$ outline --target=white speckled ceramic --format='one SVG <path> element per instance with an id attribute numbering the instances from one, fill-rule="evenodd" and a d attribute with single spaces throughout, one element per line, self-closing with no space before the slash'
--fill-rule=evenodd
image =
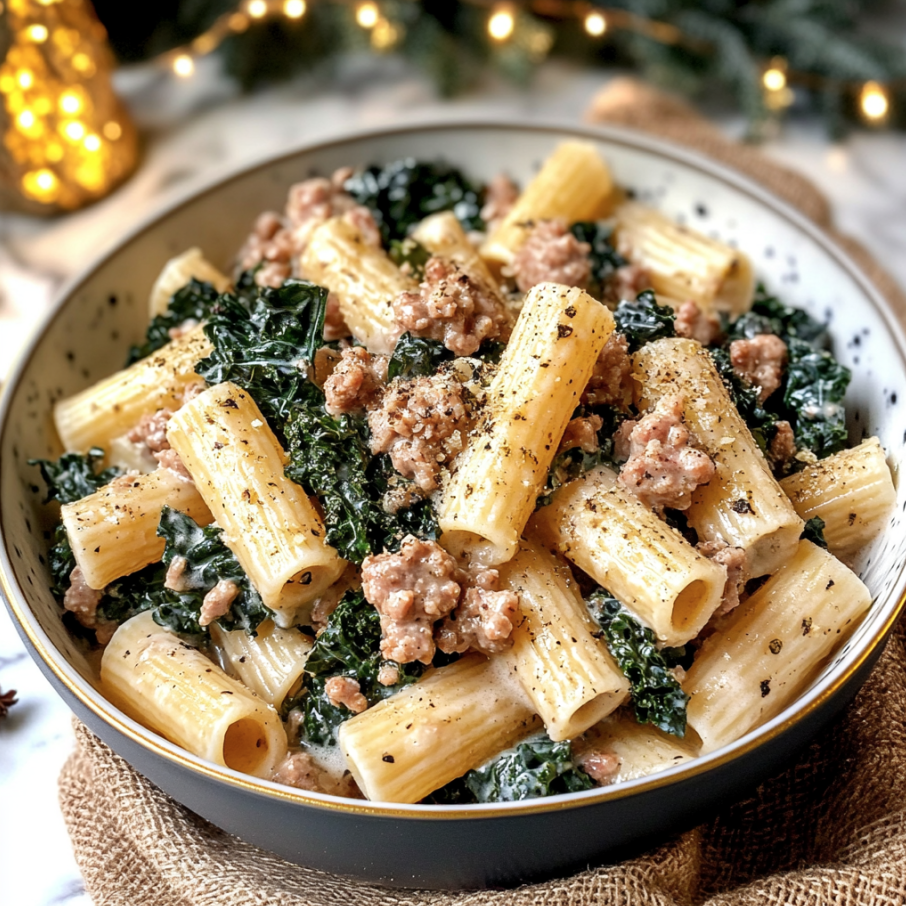
<path id="1" fill-rule="evenodd" d="M 528 128 L 511 123 L 423 127 L 365 134 L 299 151 L 245 171 L 188 199 L 134 230 L 67 287 L 46 327 L 23 358 L 5 390 L 0 417 L 0 583 L 23 636 L 42 669 L 81 718 L 112 747 L 171 795 L 227 830 L 296 862 L 370 880 L 405 886 L 468 887 L 515 883 L 617 856 L 680 827 L 688 826 L 784 763 L 851 698 L 873 664 L 905 599 L 906 495 L 902 486 L 889 528 L 865 553 L 857 567 L 876 599 L 866 620 L 801 698 L 777 718 L 723 750 L 666 772 L 616 787 L 525 803 L 447 808 L 360 803 L 294 791 L 213 766 L 183 752 L 118 712 L 98 694 L 92 658 L 62 630 L 59 607 L 49 593 L 45 555 L 52 519 L 42 503 L 37 470 L 27 465 L 28 457 L 59 455 L 49 412 L 53 401 L 83 388 L 121 366 L 129 345 L 143 335 L 149 288 L 165 260 L 192 245 L 201 246 L 211 260 L 226 270 L 259 211 L 281 208 L 289 185 L 312 174 L 407 156 L 450 160 L 483 180 L 503 169 L 524 182 L 562 138 L 581 136 L 597 142 L 619 182 L 681 222 L 741 247 L 751 256 L 760 277 L 787 301 L 831 322 L 836 354 L 855 374 L 847 400 L 852 440 L 877 433 L 898 477 L 906 438 L 906 339 L 888 308 L 854 264 L 797 212 L 734 172 L 655 139 L 615 129 Z"/>

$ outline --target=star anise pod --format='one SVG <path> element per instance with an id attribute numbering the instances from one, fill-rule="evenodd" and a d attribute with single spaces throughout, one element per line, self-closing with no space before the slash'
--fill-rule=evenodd
<path id="1" fill-rule="evenodd" d="M 16 690 L 11 690 L 4 693 L 0 690 L 0 719 L 6 717 L 10 707 L 17 703 Z"/>

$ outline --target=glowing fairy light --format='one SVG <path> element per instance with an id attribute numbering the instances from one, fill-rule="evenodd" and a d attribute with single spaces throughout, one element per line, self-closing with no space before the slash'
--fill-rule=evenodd
<path id="1" fill-rule="evenodd" d="M 69 115 L 74 115 L 80 112 L 82 105 L 80 98 L 75 93 L 67 92 L 60 96 L 59 105 L 62 112 Z"/>
<path id="2" fill-rule="evenodd" d="M 66 124 L 63 130 L 64 135 L 71 140 L 76 142 L 81 141 L 85 134 L 85 128 L 83 124 L 77 121 L 73 121 Z"/>
<path id="3" fill-rule="evenodd" d="M 371 29 L 377 24 L 380 18 L 379 10 L 376 3 L 370 2 L 366 2 L 358 5 L 356 12 L 356 21 L 358 25 L 365 29 Z"/>
<path id="4" fill-rule="evenodd" d="M 511 37 L 515 28 L 515 18 L 512 12 L 508 9 L 499 9 L 493 12 L 488 21 L 487 27 L 489 36 L 497 41 L 502 42 Z"/>
<path id="5" fill-rule="evenodd" d="M 783 90 L 787 85 L 787 78 L 786 74 L 782 69 L 775 67 L 770 67 L 764 73 L 762 79 L 764 87 L 769 91 L 777 92 Z"/>
<path id="6" fill-rule="evenodd" d="M 586 33 L 593 37 L 600 37 L 606 32 L 607 24 L 605 17 L 599 12 L 595 11 L 587 14 L 584 20 L 584 26 Z"/>
<path id="7" fill-rule="evenodd" d="M 90 134 L 84 138 L 83 145 L 86 150 L 92 153 L 97 152 L 101 146 L 101 141 L 98 135 Z"/>
<path id="8" fill-rule="evenodd" d="M 250 0 L 246 8 L 249 15 L 253 18 L 259 19 L 264 17 L 267 14 L 268 8 L 266 0 Z"/>
<path id="9" fill-rule="evenodd" d="M 869 121 L 878 121 L 884 119 L 888 113 L 890 104 L 885 89 L 876 82 L 870 81 L 863 86 L 859 101 L 862 112 Z"/>
<path id="10" fill-rule="evenodd" d="M 289 18 L 296 19 L 303 17 L 306 11 L 306 5 L 305 0 L 286 0 L 283 7 L 284 14 Z"/>
<path id="11" fill-rule="evenodd" d="M 189 77 L 194 73 L 195 67 L 193 59 L 187 54 L 179 54 L 173 61 L 173 70 L 175 74 L 183 78 Z"/>
<path id="12" fill-rule="evenodd" d="M 35 43 L 42 43 L 46 41 L 48 37 L 48 30 L 43 24 L 33 24 L 27 30 L 27 35 L 30 40 Z"/>

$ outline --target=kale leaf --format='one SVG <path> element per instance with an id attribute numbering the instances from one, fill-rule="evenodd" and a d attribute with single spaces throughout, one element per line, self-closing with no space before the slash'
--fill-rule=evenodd
<path id="1" fill-rule="evenodd" d="M 813 517 L 805 522 L 803 530 L 800 536 L 800 540 L 807 540 L 826 550 L 829 549 L 824 535 L 825 521 L 819 517 Z"/>
<path id="2" fill-rule="evenodd" d="M 56 500 L 63 504 L 74 502 L 92 494 L 121 474 L 121 470 L 115 467 L 102 470 L 98 468 L 104 458 L 104 450 L 98 447 L 92 447 L 86 454 L 72 453 L 65 453 L 56 461 L 37 459 L 28 460 L 29 465 L 38 465 L 47 488 L 47 493 L 44 502 Z"/>
<path id="3" fill-rule="evenodd" d="M 388 246 L 391 240 L 405 238 L 412 227 L 430 214 L 448 210 L 452 210 L 466 231 L 485 229 L 480 215 L 483 189 L 473 183 L 458 169 L 441 162 L 433 163 L 417 162 L 410 157 L 381 166 L 373 165 L 353 174 L 344 184 L 344 188 L 358 203 L 369 207 L 381 232 L 384 244 Z"/>
<path id="4" fill-rule="evenodd" d="M 578 241 L 587 243 L 591 246 L 590 255 L 591 270 L 589 284 L 589 292 L 597 298 L 601 299 L 609 282 L 617 268 L 624 266 L 628 263 L 616 250 L 610 242 L 612 227 L 604 221 L 583 221 L 574 223 L 569 229 Z"/>
<path id="5" fill-rule="evenodd" d="M 600 627 L 609 650 L 630 682 L 632 702 L 636 718 L 639 723 L 651 723 L 668 733 L 681 737 L 685 736 L 687 696 L 669 668 L 669 664 L 663 653 L 656 648 L 654 632 L 644 626 L 624 608 L 622 604 L 603 588 L 586 598 L 589 612 Z"/>
<path id="6" fill-rule="evenodd" d="M 389 246 L 388 255 L 394 263 L 417 281 L 421 281 L 424 277 L 425 265 L 431 257 L 431 252 L 415 239 L 411 237 L 407 237 L 401 240 L 391 239 Z"/>
<path id="7" fill-rule="evenodd" d="M 48 564 L 51 577 L 51 590 L 55 598 L 62 599 L 70 584 L 70 575 L 76 563 L 65 527 L 61 523 L 54 528 L 53 543 L 48 552 Z"/>
<path id="8" fill-rule="evenodd" d="M 130 348 L 126 364 L 129 365 L 153 353 L 171 341 L 170 330 L 178 327 L 188 320 L 202 321 L 209 316 L 220 296 L 217 290 L 210 284 L 192 278 L 186 285 L 173 294 L 164 313 L 153 318 L 147 328 L 145 342 L 141 345 L 135 345 Z"/>
<path id="9" fill-rule="evenodd" d="M 482 767 L 471 771 L 432 794 L 424 801 L 437 804 L 503 802 L 543 797 L 591 789 L 595 785 L 590 777 L 574 764 L 569 740 L 554 742 L 543 732 L 503 752 Z"/>
<path id="10" fill-rule="evenodd" d="M 625 336 L 628 342 L 629 352 L 633 353 L 647 343 L 662 338 L 675 336 L 675 313 L 671 307 L 658 305 L 654 292 L 649 289 L 638 294 L 636 301 L 621 301 L 614 313 L 616 329 Z"/>
<path id="11" fill-rule="evenodd" d="M 401 335 L 395 346 L 388 365 L 388 379 L 392 380 L 397 377 L 408 378 L 433 375 L 441 364 L 452 359 L 454 355 L 441 341 L 416 337 L 407 332 Z"/>
<path id="12" fill-rule="evenodd" d="M 305 664 L 306 682 L 300 703 L 303 712 L 302 735 L 307 742 L 322 745 L 335 745 L 338 726 L 353 714 L 345 705 L 334 706 L 323 691 L 329 677 L 344 676 L 356 680 L 370 706 L 393 694 L 414 681 L 424 672 L 425 666 L 419 663 L 399 665 L 384 659 L 380 652 L 381 627 L 379 613 L 366 601 L 363 592 L 348 591 L 329 619 L 327 626 L 318 636 Z M 383 665 L 397 666 L 399 674 L 398 682 L 392 686 L 385 686 L 378 681 L 378 673 Z"/>
<path id="13" fill-rule="evenodd" d="M 763 319 L 762 326 L 766 323 L 770 326 L 770 330 L 755 330 L 762 333 L 768 332 L 777 334 L 787 343 L 791 337 L 807 343 L 817 350 L 826 348 L 830 340 L 826 324 L 816 320 L 803 310 L 785 305 L 767 291 L 763 285 L 759 284 L 756 289 L 751 312 L 740 317 L 734 324 L 734 331 L 738 331 L 740 324 L 745 331 L 748 317 Z M 740 336 L 750 336 L 755 334 L 739 333 Z"/>

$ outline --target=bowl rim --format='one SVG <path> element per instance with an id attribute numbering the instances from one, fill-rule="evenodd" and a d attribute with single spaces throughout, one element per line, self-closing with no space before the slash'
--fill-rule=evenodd
<path id="1" fill-rule="evenodd" d="M 62 657 L 32 612 L 23 589 L 16 581 L 7 540 L 3 534 L 4 506 L 0 497 L 0 596 L 5 598 L 17 629 L 43 664 L 82 706 L 129 740 L 169 762 L 250 793 L 349 814 L 428 820 L 459 820 L 509 817 L 597 805 L 612 799 L 648 792 L 735 761 L 780 735 L 824 705 L 882 646 L 906 604 L 906 563 L 902 564 L 891 597 L 894 601 L 881 625 L 855 647 L 826 677 L 778 715 L 727 746 L 667 770 L 609 787 L 517 802 L 443 806 L 362 801 L 298 790 L 218 766 L 178 747 L 120 712 Z M 906 372 L 906 331 L 876 286 L 843 248 L 818 225 L 781 198 L 736 169 L 663 138 L 620 126 L 579 124 L 549 120 L 527 123 L 518 116 L 457 118 L 453 116 L 410 122 L 395 126 L 359 129 L 314 142 L 307 142 L 215 176 L 201 186 L 195 185 L 154 207 L 120 237 L 108 243 L 92 261 L 62 285 L 38 329 L 18 356 L 0 393 L 0 447 L 9 428 L 12 401 L 24 373 L 53 320 L 68 301 L 109 259 L 165 218 L 230 183 L 307 153 L 328 151 L 363 141 L 450 130 L 522 132 L 551 135 L 552 140 L 578 139 L 597 140 L 652 154 L 699 172 L 745 194 L 800 230 L 851 276 L 884 323 Z"/>

